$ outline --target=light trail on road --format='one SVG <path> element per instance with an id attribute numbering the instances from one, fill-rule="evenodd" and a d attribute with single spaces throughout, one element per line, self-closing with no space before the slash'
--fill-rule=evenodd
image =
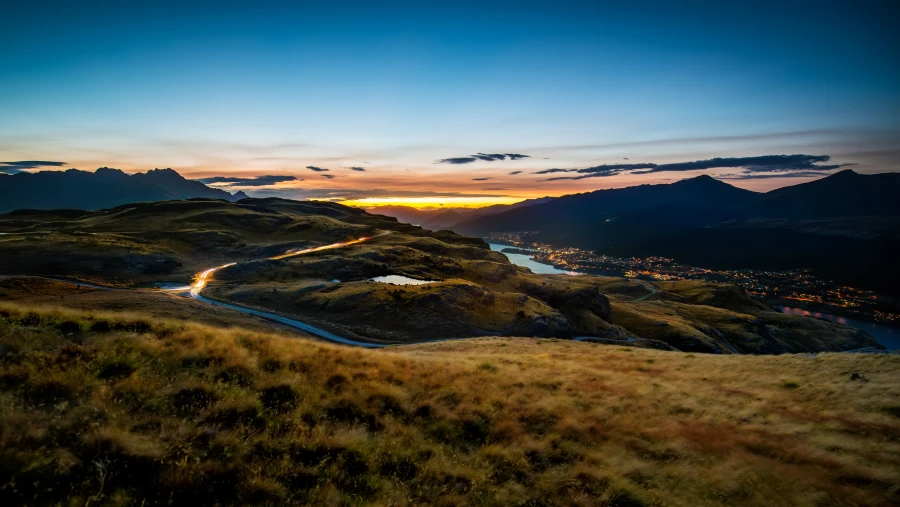
<path id="1" fill-rule="evenodd" d="M 302 321 L 285 317 L 275 314 L 209 299 L 200 294 L 207 286 L 216 272 L 223 269 L 239 264 L 232 262 L 208 269 L 197 274 L 193 283 L 188 287 L 181 287 L 168 290 L 181 292 L 189 288 L 189 295 L 196 300 L 205 303 L 215 306 L 220 306 L 248 314 L 253 315 L 301 330 L 320 338 L 332 342 L 368 348 L 380 348 L 388 345 L 354 340 L 337 335 L 319 327 Z M 279 260 L 305 254 L 355 245 L 392 232 L 393 231 L 385 231 L 379 234 L 368 237 L 363 237 L 353 240 L 299 250 L 266 258 L 262 260 Z"/>
<path id="2" fill-rule="evenodd" d="M 389 234 L 393 231 L 386 231 L 370 237 L 363 237 L 353 240 L 315 247 L 294 251 L 290 251 L 286 253 L 266 258 L 263 260 L 280 260 L 296 256 L 327 250 L 345 247 L 364 242 L 385 235 Z M 207 286 L 214 272 L 239 264 L 235 262 L 230 263 L 208 269 L 195 275 L 195 280 L 190 287 L 190 293 L 192 297 L 198 296 L 203 289 Z M 181 290 L 180 287 L 175 289 L 169 289 L 174 291 Z"/>
<path id="3" fill-rule="evenodd" d="M 267 260 L 278 260 L 295 256 L 326 250 L 344 247 L 364 242 L 373 238 L 390 233 L 390 231 L 386 231 L 373 237 L 364 237 L 354 240 L 327 245 L 318 247 L 314 247 L 297 251 L 291 252 L 271 257 Z"/>
<path id="4" fill-rule="evenodd" d="M 213 300 L 202 296 L 201 292 L 207 287 L 213 276 L 219 270 L 238 265 L 237 261 L 206 269 L 195 276 L 194 282 L 189 286 L 155 289 L 159 291 L 173 293 L 181 293 L 188 292 L 189 296 L 198 301 L 214 306 L 218 306 L 270 320 L 305 332 L 311 335 L 330 342 L 366 348 L 381 348 L 399 344 L 389 344 L 366 342 L 346 338 L 314 325 L 298 320 L 271 313 Z M 393 231 L 385 231 L 377 235 L 316 247 L 299 250 L 258 260 L 279 260 L 295 256 L 326 250 L 340 248 L 357 244 L 391 233 Z M 636 339 L 627 335 L 624 340 L 586 336 L 573 337 L 573 341 L 599 341 L 609 343 L 633 343 Z M 104 290 L 130 290 L 127 289 L 99 286 L 61 279 L 47 278 L 47 279 Z M 455 340 L 461 338 L 444 338 L 411 343 L 409 345 L 432 343 Z M 498 334 L 488 336 L 502 336 Z"/>

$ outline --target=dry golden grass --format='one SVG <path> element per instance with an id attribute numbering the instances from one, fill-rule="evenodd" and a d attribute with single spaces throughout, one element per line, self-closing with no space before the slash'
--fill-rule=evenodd
<path id="1" fill-rule="evenodd" d="M 900 357 L 840 354 L 767 356 L 712 356 L 604 346 L 565 341 L 512 338 L 473 339 L 370 351 L 235 329 L 230 330 L 112 315 L 89 315 L 0 305 L 0 500 L 4 505 L 56 503 L 111 505 L 147 502 L 268 504 L 695 505 L 886 505 L 899 503 L 900 463 Z M 869 381 L 849 379 L 850 371 L 861 372 Z"/>
<path id="2" fill-rule="evenodd" d="M 310 336 L 302 331 L 251 315 L 219 306 L 214 306 L 171 293 L 148 290 L 105 291 L 88 288 L 44 278 L 24 276 L 7 277 L 0 275 L 0 302 L 10 302 L 31 307 L 64 308 L 89 312 L 126 312 L 140 315 L 147 318 L 189 321 L 221 328 L 236 327 L 265 332 L 276 332 L 291 335 Z"/>

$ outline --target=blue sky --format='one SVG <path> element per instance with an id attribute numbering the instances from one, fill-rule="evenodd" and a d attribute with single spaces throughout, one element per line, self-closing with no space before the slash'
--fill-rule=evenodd
<path id="1" fill-rule="evenodd" d="M 253 189 L 258 194 L 321 197 L 416 195 L 494 196 L 511 199 L 677 179 L 700 172 L 637 174 L 625 172 L 601 178 L 547 181 L 534 173 L 550 168 L 576 169 L 629 161 L 661 164 L 724 157 L 748 157 L 779 154 L 830 155 L 832 165 L 852 164 L 860 172 L 896 171 L 900 165 L 900 72 L 895 53 L 900 37 L 892 25 L 898 9 L 887 2 L 686 2 L 674 7 L 668 2 L 520 2 L 390 3 L 374 8 L 373 2 L 181 3 L 152 2 L 143 7 L 108 2 L 57 3 L 36 1 L 4 6 L 0 29 L 0 161 L 47 160 L 87 170 L 103 165 L 133 170 L 170 166 L 192 177 L 294 175 L 295 181 Z M 765 189 L 802 180 L 781 172 L 734 180 L 742 186 Z M 520 153 L 530 158 L 444 165 L 435 161 L 478 153 Z M 749 176 L 747 167 L 703 170 L 720 177 Z M 307 170 L 307 166 L 329 168 L 328 174 Z"/>

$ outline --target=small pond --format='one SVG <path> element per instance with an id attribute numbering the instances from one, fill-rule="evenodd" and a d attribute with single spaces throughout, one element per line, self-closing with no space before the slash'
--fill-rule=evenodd
<path id="1" fill-rule="evenodd" d="M 386 276 L 382 276 L 371 278 L 372 281 L 397 285 L 419 285 L 431 283 L 435 281 L 423 280 L 419 280 L 401 275 L 388 275 Z"/>

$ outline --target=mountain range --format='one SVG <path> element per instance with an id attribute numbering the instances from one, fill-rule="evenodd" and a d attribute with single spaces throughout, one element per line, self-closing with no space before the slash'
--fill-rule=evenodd
<path id="1" fill-rule="evenodd" d="M 668 184 L 644 185 L 523 201 L 512 205 L 498 205 L 475 209 L 458 208 L 423 210 L 398 205 L 368 210 L 433 230 L 448 229 L 466 235 L 483 236 L 507 232 L 527 233 L 528 240 L 559 246 L 573 246 L 620 257 L 666 256 L 682 263 L 717 269 L 751 269 L 781 270 L 808 268 L 818 276 L 891 295 L 900 294 L 895 282 L 900 276 L 895 260 L 900 247 L 900 173 L 865 175 L 847 169 L 822 179 L 762 193 L 741 189 L 705 175 Z M 158 169 L 130 175 L 118 169 L 101 168 L 93 172 L 70 170 L 0 175 L 0 212 L 18 209 L 102 209 L 130 203 L 197 198 L 210 198 L 236 201 L 247 197 L 242 191 L 234 194 L 186 179 L 172 169 Z"/>
<path id="2" fill-rule="evenodd" d="M 120 170 L 103 167 L 93 172 L 71 169 L 64 171 L 44 171 L 33 173 L 22 172 L 10 175 L 0 174 L 0 212 L 22 209 L 58 209 L 62 208 L 91 210 L 107 208 L 134 202 L 147 202 L 194 198 L 213 198 L 234 201 L 247 197 L 243 192 L 232 194 L 226 191 L 209 187 L 200 182 L 186 179 L 172 169 L 155 169 L 143 173 L 129 174 Z"/>
<path id="3" fill-rule="evenodd" d="M 450 229 L 463 234 L 482 236 L 504 232 L 526 232 L 530 240 L 560 246 L 574 246 L 621 257 L 654 255 L 672 257 L 683 263 L 718 269 L 748 268 L 778 270 L 809 268 L 818 275 L 849 284 L 893 294 L 899 293 L 894 283 L 900 276 L 895 260 L 900 240 L 900 173 L 866 175 L 846 170 L 819 180 L 762 193 L 741 189 L 705 175 L 669 184 L 645 185 L 562 196 L 536 205 L 508 210 L 451 225 Z"/>

